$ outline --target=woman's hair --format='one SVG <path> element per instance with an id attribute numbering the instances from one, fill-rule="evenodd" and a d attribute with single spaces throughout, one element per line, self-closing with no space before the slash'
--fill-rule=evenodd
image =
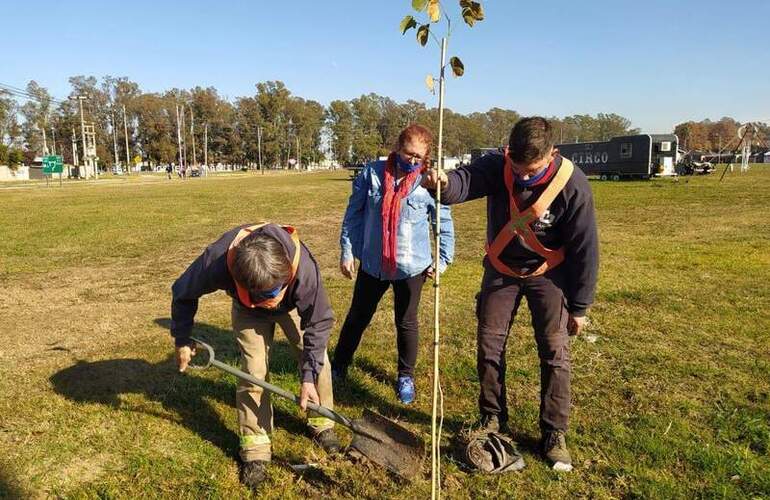
<path id="1" fill-rule="evenodd" d="M 398 137 L 396 148 L 396 150 L 399 150 L 408 142 L 418 141 L 424 143 L 427 147 L 426 157 L 422 160 L 425 165 L 429 165 L 431 153 L 433 145 L 433 135 L 429 129 L 419 124 L 411 124 L 402 130 Z"/>

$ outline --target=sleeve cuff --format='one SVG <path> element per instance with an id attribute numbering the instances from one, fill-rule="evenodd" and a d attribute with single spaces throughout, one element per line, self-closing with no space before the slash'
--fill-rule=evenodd
<path id="1" fill-rule="evenodd" d="M 568 311 L 571 315 L 577 317 L 581 317 L 586 316 L 587 311 L 588 307 L 586 306 L 581 306 L 575 305 L 573 306 L 569 306 Z"/>
<path id="2" fill-rule="evenodd" d="M 319 373 L 322 367 L 311 352 L 303 350 L 303 363 L 301 364 L 300 373 L 301 382 L 306 382 L 317 383 Z"/>
<path id="3" fill-rule="evenodd" d="M 304 383 L 308 382 L 311 383 L 316 384 L 318 376 L 311 369 L 306 369 L 302 371 L 301 376 L 301 382 Z"/>
<path id="4" fill-rule="evenodd" d="M 343 247 L 341 253 L 341 259 L 344 261 L 350 261 L 354 260 L 354 256 L 352 250 L 352 246 L 348 247 Z"/>

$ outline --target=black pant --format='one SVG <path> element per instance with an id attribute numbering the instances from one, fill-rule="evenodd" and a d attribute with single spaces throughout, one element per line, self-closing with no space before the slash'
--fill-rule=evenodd
<path id="1" fill-rule="evenodd" d="M 368 326 L 385 291 L 392 285 L 394 290 L 395 322 L 397 331 L 398 371 L 399 376 L 413 376 L 417 357 L 418 343 L 418 319 L 417 315 L 421 292 L 426 277 L 419 275 L 405 279 L 388 281 L 379 279 L 359 270 L 355 284 L 352 303 L 342 328 L 334 354 L 333 367 L 345 370 L 351 363 L 364 331 Z"/>
<path id="2" fill-rule="evenodd" d="M 570 357 L 567 327 L 568 315 L 560 270 L 557 269 L 538 277 L 519 279 L 503 276 L 493 270 L 486 269 L 477 302 L 478 329 L 477 334 L 477 367 L 480 384 L 479 408 L 482 414 L 493 414 L 505 421 L 508 417 L 505 382 L 506 363 L 505 354 L 508 335 L 522 297 L 526 297 L 531 313 L 532 321 L 540 362 L 541 383 L 540 406 L 540 426 L 542 430 L 567 430 L 570 406 Z"/>

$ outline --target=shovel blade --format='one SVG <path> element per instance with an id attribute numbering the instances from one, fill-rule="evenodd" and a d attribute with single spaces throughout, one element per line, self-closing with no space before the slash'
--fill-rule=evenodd
<path id="1" fill-rule="evenodd" d="M 375 463 L 384 467 L 404 478 L 410 480 L 420 473 L 425 451 L 423 440 L 404 427 L 372 411 L 365 409 L 362 418 L 354 421 L 354 436 L 350 446 Z"/>

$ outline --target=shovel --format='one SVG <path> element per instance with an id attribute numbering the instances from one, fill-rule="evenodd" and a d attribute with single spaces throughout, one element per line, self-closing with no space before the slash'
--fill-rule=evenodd
<path id="1" fill-rule="evenodd" d="M 411 479 L 420 472 L 424 453 L 424 441 L 402 426 L 372 411 L 365 409 L 361 419 L 351 420 L 335 411 L 309 401 L 307 408 L 350 429 L 353 433 L 351 447 L 373 462 L 386 468 L 405 479 Z M 277 395 L 299 404 L 299 397 L 292 393 L 246 373 L 216 359 L 214 350 L 211 346 L 193 337 L 194 342 L 208 351 L 208 362 L 204 365 L 188 365 L 194 369 L 204 369 L 213 366 Z"/>

